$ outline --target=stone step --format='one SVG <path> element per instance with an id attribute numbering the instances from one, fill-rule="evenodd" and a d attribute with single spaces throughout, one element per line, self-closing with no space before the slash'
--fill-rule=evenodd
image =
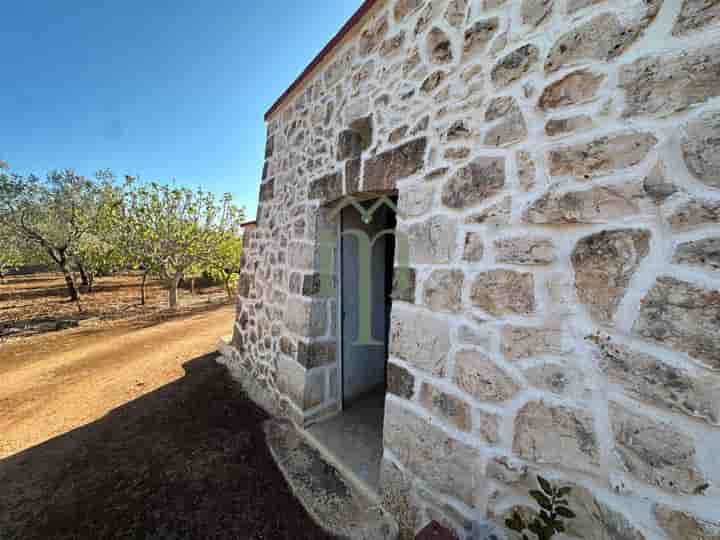
<path id="1" fill-rule="evenodd" d="M 393 518 L 386 513 L 381 507 L 354 487 L 340 472 L 337 468 L 326 460 L 322 455 L 291 422 L 279 419 L 273 419 L 266 422 L 264 426 L 267 441 L 272 454 L 293 492 L 313 519 L 324 529 L 339 538 L 351 540 L 395 540 L 398 535 L 398 528 Z"/>

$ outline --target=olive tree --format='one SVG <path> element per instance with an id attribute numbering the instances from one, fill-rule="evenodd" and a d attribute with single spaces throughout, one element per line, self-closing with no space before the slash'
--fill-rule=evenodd
<path id="1" fill-rule="evenodd" d="M 157 183 L 141 184 L 129 177 L 126 182 L 123 211 L 124 228 L 127 238 L 127 247 L 133 251 L 131 255 L 139 266 L 161 278 L 168 289 L 169 307 L 174 310 L 177 306 L 177 294 L 179 283 L 186 274 L 194 269 L 207 265 L 215 252 L 217 243 L 229 235 L 236 234 L 244 212 L 233 204 L 231 196 L 227 195 L 219 202 L 212 193 L 180 187 L 164 185 Z"/>

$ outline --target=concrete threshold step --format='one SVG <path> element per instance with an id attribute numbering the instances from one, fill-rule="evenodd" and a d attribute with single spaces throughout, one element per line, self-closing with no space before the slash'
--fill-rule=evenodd
<path id="1" fill-rule="evenodd" d="M 271 419 L 264 424 L 266 438 L 272 454 L 293 492 L 313 519 L 326 531 L 342 539 L 355 540 L 395 540 L 398 535 L 398 528 L 393 518 L 388 514 L 375 502 L 355 488 L 340 472 L 337 468 L 326 460 L 322 455 L 291 422 L 280 419 Z"/>

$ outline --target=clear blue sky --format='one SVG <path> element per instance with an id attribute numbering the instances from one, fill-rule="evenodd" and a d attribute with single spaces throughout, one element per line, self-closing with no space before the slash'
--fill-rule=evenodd
<path id="1" fill-rule="evenodd" d="M 8 161 L 16 172 L 44 175 L 54 168 L 74 168 L 79 174 L 90 175 L 99 168 L 111 168 L 119 178 L 127 174 L 193 186 L 202 185 L 218 193 L 229 191 L 247 208 L 249 217 L 255 216 L 264 145 L 264 113 L 361 4 L 360 0 L 122 0 L 22 0 L 3 2 L 0 38 L 0 159 Z"/>

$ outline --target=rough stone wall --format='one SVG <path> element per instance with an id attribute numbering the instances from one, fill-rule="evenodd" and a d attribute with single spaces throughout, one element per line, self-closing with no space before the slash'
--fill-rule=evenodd
<path id="1" fill-rule="evenodd" d="M 405 527 L 418 527 L 433 517 L 459 528 L 467 518 L 487 517 L 501 521 L 513 508 L 529 506 L 536 473 L 573 487 L 569 503 L 576 513 L 567 534 L 588 539 L 720 538 L 720 139 L 720 2 L 711 0 L 387 0 L 366 17 L 361 26 L 270 120 L 257 229 L 252 232 L 240 285 L 232 369 L 261 403 L 302 423 L 332 410 L 337 402 L 334 300 L 319 297 L 318 234 L 335 226 L 327 220 L 327 204 L 350 192 L 398 190 L 401 215 L 397 227 L 410 237 L 411 288 L 395 292 L 392 316 L 382 486 L 385 503 Z"/>

